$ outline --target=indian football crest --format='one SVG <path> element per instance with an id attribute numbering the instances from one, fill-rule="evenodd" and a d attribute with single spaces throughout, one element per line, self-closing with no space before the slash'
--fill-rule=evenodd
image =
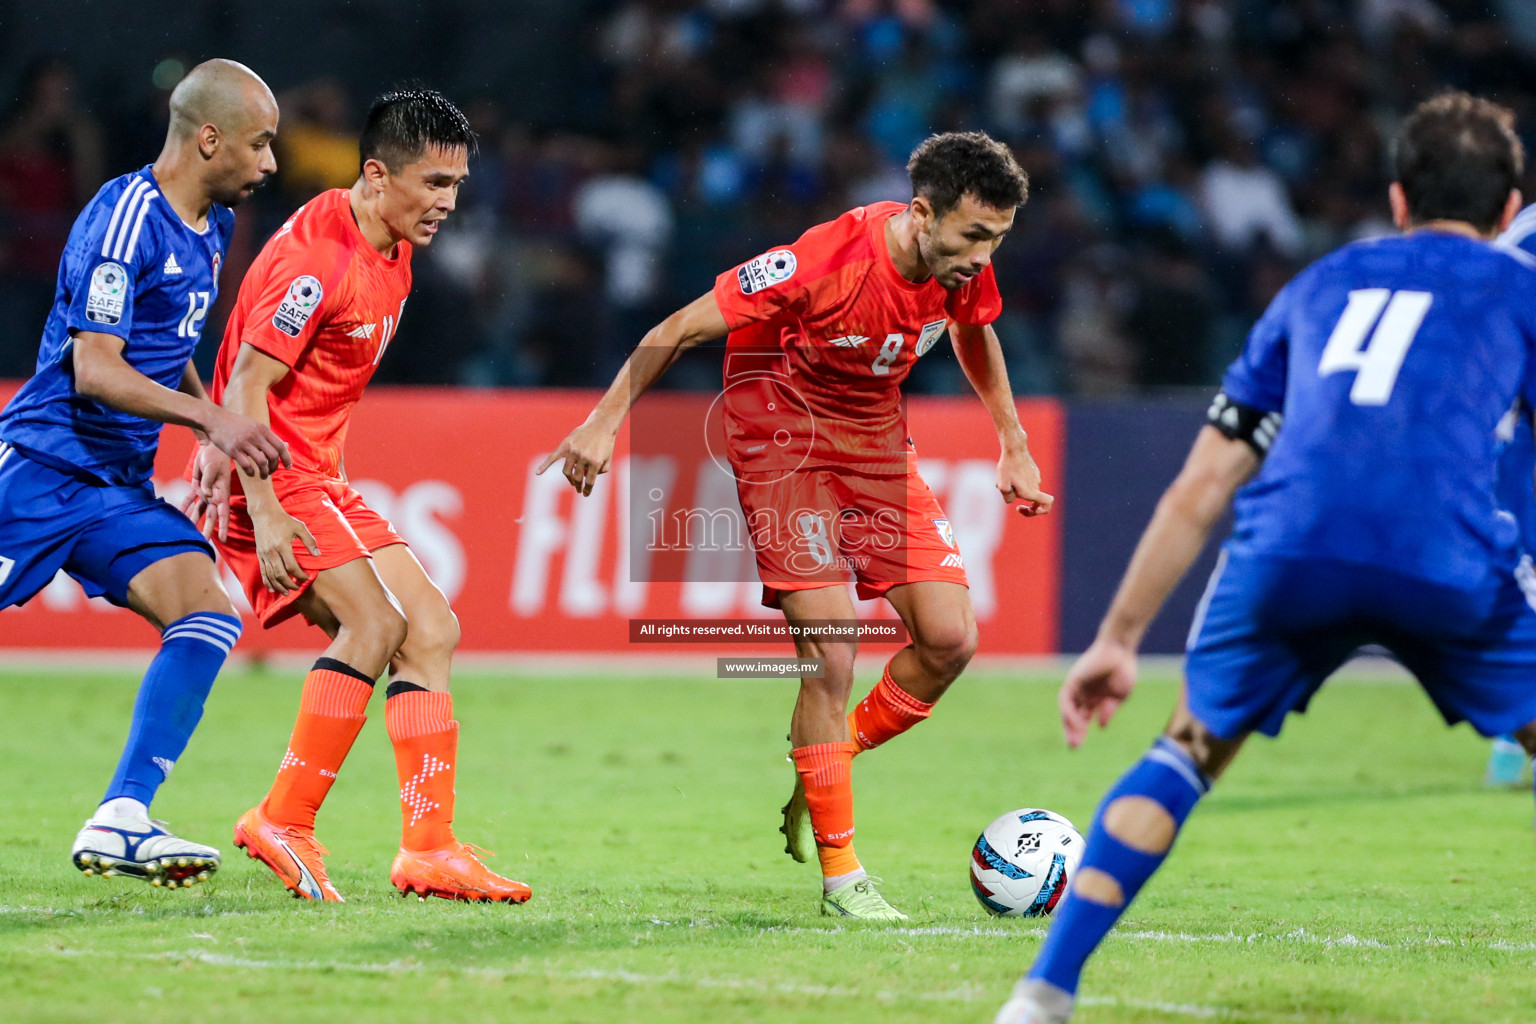
<path id="1" fill-rule="evenodd" d="M 944 333 L 948 321 L 945 319 L 925 324 L 920 332 L 915 350 L 915 356 L 920 357 L 926 354 Z"/>
<path id="2" fill-rule="evenodd" d="M 215 250 L 212 256 L 211 264 L 212 268 L 212 276 L 216 285 L 222 262 L 222 255 L 219 251 Z"/>
<path id="3" fill-rule="evenodd" d="M 955 544 L 954 537 L 951 525 L 949 519 L 931 519 L 940 537 L 949 547 L 954 548 Z"/>

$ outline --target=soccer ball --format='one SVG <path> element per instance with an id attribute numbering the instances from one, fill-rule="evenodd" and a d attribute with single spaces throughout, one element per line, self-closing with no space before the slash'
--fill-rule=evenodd
<path id="1" fill-rule="evenodd" d="M 976 841 L 971 855 L 970 876 L 973 893 L 987 911 L 996 916 L 1040 917 L 1050 914 L 1066 891 L 1067 884 L 1081 862 L 1086 843 L 1069 820 L 1048 810 L 1025 808 L 1004 814 L 989 824 Z"/>

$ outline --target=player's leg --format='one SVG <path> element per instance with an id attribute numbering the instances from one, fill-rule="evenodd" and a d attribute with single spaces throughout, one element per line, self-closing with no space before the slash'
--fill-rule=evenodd
<path id="1" fill-rule="evenodd" d="M 364 712 L 376 680 L 406 636 L 406 620 L 379 577 L 370 558 L 359 557 L 330 568 L 311 571 L 310 583 L 294 607 L 331 637 L 331 643 L 306 676 L 294 728 L 272 786 L 262 802 L 242 816 L 235 827 L 235 844 L 269 867 L 297 897 L 339 902 L 341 898 L 329 881 L 322 861 L 326 852 L 314 838 L 315 819 L 366 719 Z M 328 541 L 312 528 L 323 552 Z"/>
<path id="2" fill-rule="evenodd" d="M 458 899 L 523 902 L 532 894 L 528 886 L 492 873 L 453 833 L 459 724 L 455 721 L 449 687 L 452 657 L 460 639 L 459 623 L 447 600 L 405 544 L 392 544 L 373 551 L 373 560 L 382 580 L 401 606 L 409 625 L 406 637 L 391 660 L 385 709 L 387 730 L 394 749 L 399 780 L 402 818 L 402 845 L 391 871 L 391 884 L 402 891 Z"/>
<path id="3" fill-rule="evenodd" d="M 1490 786 L 1517 787 L 1522 783 L 1526 769 L 1530 763 L 1530 755 L 1517 737 L 1511 734 L 1504 734 L 1492 739 L 1485 771 L 1485 784 Z"/>
<path id="4" fill-rule="evenodd" d="M 905 920 L 905 916 L 886 903 L 858 859 L 852 842 L 855 834 L 851 766 L 855 745 L 847 738 L 846 707 L 852 688 L 856 643 L 799 637 L 796 643 L 797 657 L 822 659 L 824 670 L 820 677 L 803 676 L 791 723 L 792 754 L 823 876 L 823 914 L 871 920 Z M 780 599 L 787 621 L 801 624 L 813 620 L 849 620 L 857 617 L 845 585 L 784 592 Z"/>
<path id="5" fill-rule="evenodd" d="M 240 620 L 217 576 L 214 561 L 208 552 L 181 550 L 136 572 L 127 588 L 126 604 L 162 632 L 160 648 L 143 677 L 137 694 L 127 741 L 101 804 L 76 838 L 71 858 L 85 873 L 116 874 L 142 878 L 167 887 L 189 886 L 207 878 L 221 863 L 218 849 L 177 837 L 148 817 L 149 804 L 181 756 L 201 718 L 214 681 L 241 632 Z"/>
<path id="6" fill-rule="evenodd" d="M 1052 926 L 1034 962 L 996 1019 L 1001 1024 L 1059 1024 L 1069 1019 L 1083 965 L 1168 854 L 1185 820 L 1253 730 L 1276 736 L 1287 714 L 1302 708 L 1325 679 L 1363 642 L 1362 636 L 1334 624 L 1347 622 L 1376 596 L 1351 567 L 1334 572 L 1314 563 L 1224 557 L 1218 564 L 1190 637 L 1184 687 L 1168 727 L 1143 757 L 1105 794 L 1090 829 L 1083 859 L 1053 917 Z"/>
<path id="7" fill-rule="evenodd" d="M 968 664 L 977 647 L 977 628 L 967 586 L 951 582 L 927 581 L 894 586 L 885 595 L 903 621 L 913 642 L 896 653 L 887 664 L 880 680 L 847 716 L 850 736 L 861 751 L 877 747 L 928 718 L 937 701 Z"/>
<path id="8" fill-rule="evenodd" d="M 101 805 L 76 838 L 71 857 L 82 870 L 127 875 L 170 886 L 191 885 L 219 866 L 217 849 L 179 838 L 149 819 L 148 806 L 184 750 L 199 720 L 214 680 L 241 631 L 240 621 L 218 578 L 210 546 L 186 517 L 145 487 L 103 487 L 75 497 L 74 504 L 89 510 L 93 520 L 76 535 L 63 566 L 89 594 L 132 609 L 161 632 L 161 646 L 140 683 L 126 745 Z"/>
<path id="9" fill-rule="evenodd" d="M 1499 579 L 1493 592 L 1465 592 L 1424 588 L 1410 612 L 1422 615 L 1422 622 L 1406 618 L 1405 636 L 1387 646 L 1416 677 L 1448 723 L 1467 720 L 1482 736 L 1511 738 L 1518 750 L 1512 756 L 1521 764 L 1536 764 L 1536 687 L 1530 684 L 1536 676 L 1536 612 L 1530 602 L 1532 585 L 1527 565 Z"/>
<path id="10" fill-rule="evenodd" d="M 996 1018 L 998 1024 L 1059 1024 L 1070 1017 L 1083 965 L 1165 859 L 1187 817 L 1239 751 L 1246 734 L 1227 740 L 1215 735 L 1189 711 L 1187 697 L 1183 694 L 1168 727 L 1150 749 L 1105 795 L 1092 822 L 1083 859 L 1062 902 L 1055 911 L 1049 933 L 1029 971 Z"/>
<path id="11" fill-rule="evenodd" d="M 1512 737 L 1521 747 L 1524 761 L 1534 769 L 1536 769 L 1536 720 L 1514 731 Z M 1533 770 L 1533 789 L 1536 789 L 1536 770 Z"/>
<path id="12" fill-rule="evenodd" d="M 843 517 L 840 534 L 844 548 L 857 557 L 860 597 L 884 596 L 901 616 L 912 642 L 890 659 L 879 681 L 848 715 L 850 734 L 861 752 L 880 745 L 927 718 L 939 698 L 964 669 L 977 648 L 977 631 L 963 564 L 945 513 L 921 476 L 913 469 L 904 478 L 843 478 L 846 493 L 839 496 L 842 507 L 857 509 L 857 515 Z"/>

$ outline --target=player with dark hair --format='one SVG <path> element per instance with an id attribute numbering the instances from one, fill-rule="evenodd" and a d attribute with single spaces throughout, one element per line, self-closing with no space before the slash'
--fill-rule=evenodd
<path id="1" fill-rule="evenodd" d="M 25 603 L 63 569 L 90 595 L 130 608 L 156 628 L 162 643 L 139 688 L 128 741 L 103 802 L 75 840 L 71 859 L 85 874 L 122 875 L 173 888 L 192 885 L 219 867 L 219 850 L 178 838 L 148 816 L 148 806 L 189 742 L 217 674 L 241 631 L 240 621 L 219 579 L 212 548 L 187 518 L 154 494 L 151 477 L 163 423 L 193 427 L 202 445 L 260 478 L 288 463 L 287 447 L 265 426 L 210 403 L 190 359 L 217 294 L 218 272 L 233 230 L 232 210 L 276 169 L 271 147 L 279 112 L 268 87 L 243 64 L 217 59 L 198 65 L 172 90 L 168 136 L 156 163 L 106 183 L 75 221 L 61 265 L 54 306 L 44 328 L 35 372 L 0 414 L 0 608 Z"/>
<path id="2" fill-rule="evenodd" d="M 920 723 L 973 656 L 978 638 L 963 565 L 948 519 L 917 470 L 916 453 L 908 439 L 899 389 L 913 366 L 947 331 L 963 368 L 991 416 L 1002 449 L 996 480 L 1002 498 L 1028 515 L 1049 512 L 1053 498 L 1044 492 L 1019 421 L 996 334 L 990 326 L 1002 307 L 990 261 L 1027 196 L 1027 179 L 1007 148 L 979 132 L 931 136 L 908 162 L 913 199 L 859 207 L 719 276 L 713 289 L 649 331 L 592 413 L 545 461 L 540 472 L 562 459 L 565 477 L 584 495 L 609 467 L 618 428 L 633 404 L 682 351 L 728 333 L 724 411 L 729 453 L 764 589 L 764 603 L 795 623 L 856 618 L 846 585 L 851 567 L 861 598 L 885 597 L 902 618 L 913 642 L 895 654 L 871 692 L 849 713 L 856 643 L 816 638 L 796 639 L 800 657 L 824 659 L 825 676 L 803 678 L 790 729 L 797 788 L 783 814 L 788 853 L 805 862 L 814 848 L 823 873 L 823 913 L 874 920 L 905 919 L 883 899 L 854 852 L 851 759 Z"/>
<path id="3" fill-rule="evenodd" d="M 1166 732 L 1102 800 L 1082 860 L 1033 966 L 996 1017 L 997 1024 L 1054 1024 L 1070 1018 L 1083 964 L 1165 858 L 1185 820 L 1254 730 L 1272 736 L 1361 645 L 1380 644 L 1414 674 L 1448 723 L 1466 720 L 1483 735 L 1514 734 L 1528 751 L 1536 751 L 1536 576 L 1513 519 L 1498 506 L 1500 424 L 1515 405 L 1536 400 L 1536 260 L 1489 243 L 1519 210 L 1523 151 L 1509 111 L 1460 92 L 1424 102 L 1404 123 L 1397 140 L 1390 209 L 1403 236 L 1349 244 L 1302 271 L 1274 299 L 1231 368 L 1180 475 L 1161 500 L 1093 643 L 1066 676 L 1059 702 L 1068 744 L 1078 746 L 1094 718 L 1105 725 L 1135 686 L 1137 645 L 1152 619 L 1236 496 L 1236 522 L 1190 630 L 1183 691 Z"/>
<path id="4" fill-rule="evenodd" d="M 523 902 L 530 889 L 490 872 L 452 832 L 458 725 L 453 719 L 448 680 L 460 630 L 454 612 L 400 536 L 348 484 L 342 449 L 350 415 L 395 333 L 410 289 L 412 249 L 429 244 L 455 205 L 475 138 L 464 115 L 436 91 L 408 90 L 386 94 L 372 105 L 361 134 L 361 174 L 351 188 L 326 191 L 305 205 L 269 240 L 247 274 L 223 339 L 211 391 L 224 406 L 269 423 L 294 451 L 294 467 L 265 481 L 241 469 L 234 497 L 227 497 L 229 462 L 206 455 L 193 466 L 197 494 L 209 503 L 223 553 L 266 628 L 300 613 L 332 638 L 305 680 L 298 719 L 271 791 L 235 826 L 235 844 L 269 866 L 296 896 L 329 901 L 342 899 L 327 877 L 314 830 L 315 817 L 365 719 L 375 679 L 389 669 L 385 722 L 396 755 L 403 821 L 401 848 L 390 873 L 391 884 L 402 890 L 448 898 Z"/>

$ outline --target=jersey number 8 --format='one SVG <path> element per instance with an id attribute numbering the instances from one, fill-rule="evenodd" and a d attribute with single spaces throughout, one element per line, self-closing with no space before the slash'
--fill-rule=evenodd
<path id="1" fill-rule="evenodd" d="M 891 371 L 892 366 L 900 354 L 904 345 L 904 336 L 899 333 L 892 333 L 887 335 L 878 355 L 874 361 L 871 368 L 873 375 L 888 375 Z"/>
<path id="2" fill-rule="evenodd" d="M 1431 292 L 1378 289 L 1351 290 L 1344 311 L 1325 345 L 1318 368 L 1320 378 L 1342 371 L 1356 371 L 1356 378 L 1349 395 L 1352 404 L 1382 406 L 1389 400 L 1404 359 L 1433 301 Z"/>

